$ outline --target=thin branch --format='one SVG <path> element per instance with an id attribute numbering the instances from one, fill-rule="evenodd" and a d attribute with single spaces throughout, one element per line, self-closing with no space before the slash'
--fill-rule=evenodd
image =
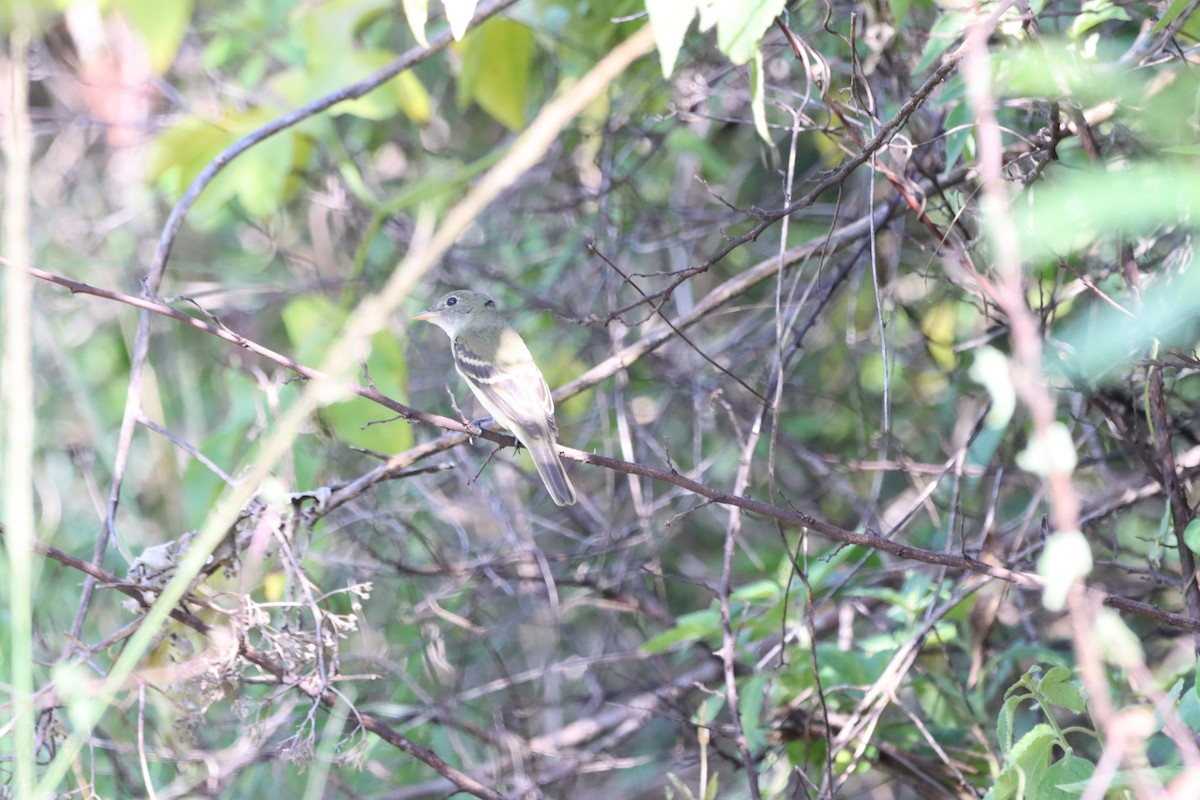
<path id="1" fill-rule="evenodd" d="M 560 445 L 559 450 L 567 458 L 633 475 L 638 475 L 669 483 L 722 504 L 734 505 L 791 526 L 808 528 L 836 541 L 889 552 L 901 558 L 984 574 L 1030 589 L 1040 589 L 1044 580 L 1037 575 L 1009 570 L 971 558 L 906 546 L 875 535 L 855 533 L 799 512 L 785 509 L 747 497 L 721 492 L 679 474 L 581 451 Z M 446 430 L 451 433 L 394 456 L 362 476 L 331 487 L 334 491 L 327 503 L 331 509 L 347 502 L 381 481 L 396 477 L 417 462 L 467 442 L 470 433 L 460 421 L 405 406 L 375 390 L 351 384 L 348 390 L 394 411 L 404 418 L 424 422 Z M 235 343 L 309 377 L 324 377 L 321 372 L 296 362 L 231 332 L 196 319 L 167 306 L 78 283 L 29 267 L 32 275 L 77 291 L 139 306 L 178 320 L 195 328 Z M 1200 618 L 1174 614 L 1149 604 L 1091 590 L 1105 605 L 1137 615 L 1147 617 L 1174 628 L 1200 633 Z M 512 446 L 512 437 L 484 428 L 477 437 Z"/>
<path id="2" fill-rule="evenodd" d="M 416 758 L 432 768 L 460 790 L 487 800 L 505 800 L 503 795 L 449 764 L 432 750 L 414 742 L 369 714 L 356 712 L 355 718 L 364 728 L 403 752 Z M 340 700 L 329 688 L 318 690 L 317 683 L 299 679 L 243 639 L 239 643 L 238 654 L 273 676 L 280 685 L 300 691 L 328 708 L 334 708 Z M 116 575 L 41 542 L 34 542 L 34 551 L 64 565 L 82 572 L 95 581 L 112 587 L 144 604 L 149 604 L 141 589 L 121 581 Z M 211 635 L 212 629 L 208 623 L 188 612 L 176 609 L 169 612 L 172 619 L 205 636 Z"/>

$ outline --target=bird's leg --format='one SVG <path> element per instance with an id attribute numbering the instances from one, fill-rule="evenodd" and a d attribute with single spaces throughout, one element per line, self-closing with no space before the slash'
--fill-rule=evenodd
<path id="1" fill-rule="evenodd" d="M 473 419 L 464 423 L 469 439 L 469 444 L 474 445 L 476 438 L 482 433 L 483 425 L 489 424 L 494 420 L 491 416 Z"/>
<path id="2" fill-rule="evenodd" d="M 468 429 L 473 431 L 477 435 L 482 432 L 482 427 L 495 421 L 490 415 L 470 420 L 466 425 Z"/>

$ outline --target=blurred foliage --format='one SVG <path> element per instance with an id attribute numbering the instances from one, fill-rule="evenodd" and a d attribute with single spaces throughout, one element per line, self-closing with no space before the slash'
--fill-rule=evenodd
<path id="1" fill-rule="evenodd" d="M 357 380 L 404 404 L 452 418 L 477 416 L 441 333 L 407 319 L 450 286 L 488 291 L 508 310 L 554 388 L 663 331 L 663 344 L 557 407 L 562 443 L 677 474 L 868 534 L 1041 576 L 1064 593 L 1073 575 L 1108 593 L 1192 616 L 1195 475 L 1200 468 L 1200 333 L 1194 231 L 1200 210 L 1200 22 L 1184 3 L 1035 2 L 1007 10 L 989 41 L 988 63 L 1026 300 L 1040 327 L 1043 382 L 1057 398 L 1052 440 L 1039 441 L 1013 373 L 1009 320 L 983 286 L 997 277 L 977 180 L 982 142 L 962 69 L 934 88 L 885 149 L 783 221 L 778 211 L 846 164 L 914 95 L 980 16 L 963 4 L 523 0 L 467 32 L 474 2 L 82 2 L 35 3 L 33 237 L 38 268 L 134 295 L 171 207 L 219 154 L 266 123 L 357 81 L 453 27 L 455 40 L 378 87 L 252 145 L 206 186 L 174 245 L 160 296 L 175 308 L 312 367 L 414 243 L 420 213 L 440 219 L 551 101 L 642 25 L 652 24 L 659 52 L 634 64 L 463 237 L 361 357 Z M 412 463 L 439 470 L 378 482 L 326 511 L 333 491 L 442 434 L 357 396 L 314 414 L 277 471 L 278 496 L 242 520 L 185 607 L 215 629 L 207 638 L 173 622 L 146 656 L 137 681 L 103 715 L 60 790 L 109 797 L 188 796 L 443 797 L 454 791 L 434 770 L 360 726 L 366 713 L 510 797 L 750 797 L 748 763 L 763 797 L 1078 797 L 1095 775 L 1111 775 L 1107 797 L 1130 797 L 1186 778 L 1200 725 L 1195 642 L 1159 620 L 1101 607 L 1085 632 L 1029 589 L 828 539 L 711 502 L 666 482 L 568 462 L 581 504 L 560 510 L 548 500 L 527 457 L 477 441 Z M 149 426 L 136 430 L 105 569 L 155 593 L 146 558 L 201 526 L 304 387 L 287 367 L 168 319 L 155 319 L 141 398 Z M 86 561 L 102 536 L 137 322 L 131 306 L 39 285 L 35 308 L 40 539 Z M 140 607 L 105 585 L 74 631 L 80 573 L 46 560 L 36 580 L 40 758 L 49 763 L 120 651 Z M 1083 534 L 1050 530 L 1046 465 L 1070 461 Z M 1163 487 L 1160 433 L 1179 464 L 1184 526 Z M 324 711 L 295 686 L 326 680 L 342 704 Z M 1080 666 L 1079 637 L 1094 645 L 1104 706 Z M 238 652 L 238 639 L 286 668 L 282 682 Z M 714 296 L 722 300 L 679 334 L 669 330 Z M 792 248 L 809 248 L 777 275 L 766 268 Z M 883 221 L 833 241 L 876 207 Z M 718 655 L 729 642 L 736 707 Z M 1118 723 L 1128 736 L 1123 758 L 1107 748 Z"/>

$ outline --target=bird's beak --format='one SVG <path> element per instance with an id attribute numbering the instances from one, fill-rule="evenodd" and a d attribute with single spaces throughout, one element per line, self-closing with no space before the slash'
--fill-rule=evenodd
<path id="1" fill-rule="evenodd" d="M 416 315 L 411 318 L 412 321 L 429 321 L 435 317 L 439 316 L 440 312 L 430 309 Z"/>

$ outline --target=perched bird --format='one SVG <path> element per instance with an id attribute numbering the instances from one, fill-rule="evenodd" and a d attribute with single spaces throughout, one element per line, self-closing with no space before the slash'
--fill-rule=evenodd
<path id="1" fill-rule="evenodd" d="M 436 324 L 450 336 L 455 368 L 494 419 L 510 431 L 529 452 L 536 468 L 554 502 L 561 507 L 576 503 L 576 494 L 557 453 L 557 429 L 551 392 L 522 338 L 506 321 L 491 298 L 471 291 L 457 290 L 444 295 L 430 309 L 412 318 Z"/>

